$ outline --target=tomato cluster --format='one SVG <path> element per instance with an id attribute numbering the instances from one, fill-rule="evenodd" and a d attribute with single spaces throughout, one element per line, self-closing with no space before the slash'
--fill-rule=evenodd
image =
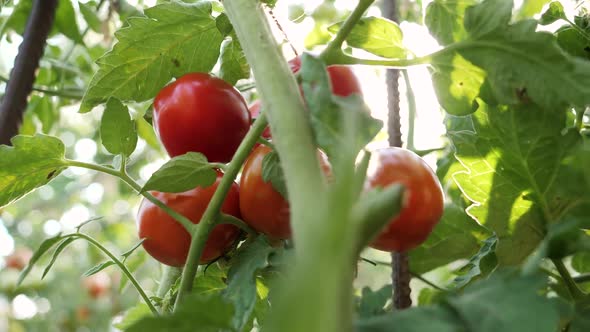
<path id="1" fill-rule="evenodd" d="M 258 117 L 260 110 L 260 102 L 256 100 L 249 108 L 239 91 L 225 81 L 205 73 L 191 73 L 181 77 L 161 90 L 154 100 L 154 127 L 168 154 L 173 157 L 192 151 L 202 153 L 211 162 L 229 162 L 249 129 L 252 118 Z M 411 249 L 424 241 L 442 214 L 442 190 L 432 171 L 421 158 L 406 150 L 392 148 L 377 151 L 374 155 L 375 171 L 367 177 L 367 189 L 401 182 L 406 188 L 406 194 L 402 210 L 371 245 L 375 248 L 390 251 L 403 251 Z M 272 239 L 289 239 L 291 235 L 289 202 L 262 176 L 263 160 L 273 149 L 265 145 L 257 145 L 245 162 L 239 186 L 233 183 L 222 205 L 221 212 L 244 220 L 250 227 Z M 191 240 L 191 236 L 184 227 L 152 202 L 144 198 L 139 209 L 137 222 L 140 238 L 144 239 L 143 246 L 150 255 L 162 263 L 173 266 L 185 265 Z M 200 222 L 201 218 L 218 186 L 223 174 L 219 171 L 214 185 L 206 187 L 199 187 L 180 193 L 150 192 L 153 196 L 196 224 Z M 241 232 L 235 225 L 217 224 L 210 233 L 199 262 L 206 263 L 218 258 L 233 247 Z M 361 87 L 352 69 L 347 66 L 328 66 L 327 70 L 333 94 L 340 96 L 362 94 Z M 324 174 L 330 176 L 331 170 L 325 154 L 318 152 Z M 300 70 L 301 62 L 298 57 L 288 62 L 294 74 Z M 270 129 L 266 128 L 262 136 L 267 139 L 271 139 Z"/>

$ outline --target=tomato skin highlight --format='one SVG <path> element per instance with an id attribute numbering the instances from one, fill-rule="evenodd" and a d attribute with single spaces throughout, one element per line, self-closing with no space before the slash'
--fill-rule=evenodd
<path id="1" fill-rule="evenodd" d="M 275 190 L 270 181 L 266 183 L 262 177 L 262 164 L 265 156 L 273 150 L 269 147 L 264 145 L 258 145 L 251 153 L 245 163 L 240 181 L 240 210 L 243 220 L 251 227 L 257 231 L 266 235 L 272 239 L 291 239 L 290 213 L 290 207 L 289 203 L 279 192 Z M 332 171 L 325 154 L 318 151 L 318 155 L 323 173 L 330 179 Z"/>
<path id="2" fill-rule="evenodd" d="M 167 152 L 172 157 L 184 154 L 190 151 L 203 153 L 210 162 L 229 162 L 249 129 L 251 120 L 247 105 L 240 92 L 227 82 L 206 73 L 191 73 L 183 76 L 165 87 L 159 92 L 154 101 L 153 121 L 155 130 Z"/>
<path id="3" fill-rule="evenodd" d="M 392 147 L 378 150 L 373 153 L 369 169 L 374 171 L 368 175 L 366 184 L 368 188 L 385 187 L 395 184 L 403 184 L 405 188 L 402 209 L 399 215 L 394 217 L 370 246 L 376 249 L 392 252 L 403 252 L 413 249 L 425 241 L 442 216 L 444 208 L 444 196 L 441 185 L 432 169 L 427 165 L 425 161 L 413 152 L 404 149 Z"/>
<path id="4" fill-rule="evenodd" d="M 137 221 L 140 239 L 146 238 L 142 245 L 151 256 L 162 263 L 171 266 L 180 267 L 185 264 L 190 246 L 191 237 L 181 224 L 176 221 L 165 212 L 145 198 L 141 204 L 138 214 Z M 191 220 L 194 224 L 198 224 L 221 179 L 219 174 L 216 181 L 213 185 L 204 188 L 200 187 L 181 193 L 173 193 L 149 192 L 176 211 Z M 219 257 L 229 250 L 238 238 L 240 231 L 235 225 L 221 224 L 214 227 L 209 235 L 200 260 L 200 264 L 205 264 Z M 221 212 L 240 218 L 238 185 L 233 183 L 225 200 L 222 205 Z"/>

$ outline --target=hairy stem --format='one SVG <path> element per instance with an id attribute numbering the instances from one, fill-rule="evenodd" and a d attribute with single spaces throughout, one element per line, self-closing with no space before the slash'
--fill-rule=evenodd
<path id="1" fill-rule="evenodd" d="M 71 236 L 82 238 L 92 244 L 101 251 L 113 261 L 120 269 L 134 286 L 139 294 L 151 310 L 153 314 L 158 315 L 159 313 L 145 292 L 139 284 L 132 274 L 127 268 L 124 263 L 120 260 L 112 253 L 108 249 L 103 246 L 97 241 L 91 237 L 85 234 L 81 233 L 76 233 Z"/>
<path id="2" fill-rule="evenodd" d="M 290 206 L 294 248 L 294 263 L 289 266 L 288 279 L 281 288 L 265 326 L 268 330 L 285 332 L 300 331 L 346 332 L 352 330 L 352 289 L 351 284 L 355 259 L 352 246 L 355 241 L 349 241 L 348 227 L 352 224 L 350 215 L 341 211 L 351 208 L 337 210 L 336 203 L 331 199 L 326 181 L 320 169 L 310 124 L 296 80 L 280 52 L 280 48 L 274 37 L 258 0 L 225 0 L 224 6 L 253 71 L 264 107 L 267 111 L 273 135 L 273 142 L 279 155 L 285 176 Z M 293 307 L 293 303 L 302 304 Z"/>
<path id="3" fill-rule="evenodd" d="M 258 138 L 267 126 L 266 117 L 262 114 L 260 115 L 238 148 L 226 170 L 217 188 L 200 221 L 196 226 L 192 234 L 191 243 L 187 259 L 182 275 L 181 282 L 175 305 L 175 311 L 192 289 L 200 258 L 207 239 L 210 232 L 217 223 L 220 215 L 220 209 L 231 186 L 243 164 L 256 142 Z"/>

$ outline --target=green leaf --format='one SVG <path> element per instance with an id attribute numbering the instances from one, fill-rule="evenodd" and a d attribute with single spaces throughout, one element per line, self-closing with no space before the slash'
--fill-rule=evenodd
<path id="1" fill-rule="evenodd" d="M 549 7 L 542 15 L 539 21 L 539 23 L 543 25 L 547 25 L 553 23 L 558 20 L 563 19 L 567 19 L 564 9 L 562 5 L 559 1 L 554 1 L 550 3 Z"/>
<path id="2" fill-rule="evenodd" d="M 115 264 L 115 262 L 109 260 L 98 264 L 94 266 L 85 272 L 84 272 L 83 276 L 85 277 L 88 277 L 93 275 L 105 269 L 106 268 Z"/>
<path id="3" fill-rule="evenodd" d="M 469 262 L 457 271 L 459 275 L 454 280 L 450 287 L 457 288 L 461 288 L 465 286 L 473 280 L 477 278 L 485 277 L 491 273 L 497 266 L 497 259 L 495 254 L 498 238 L 494 235 L 484 241 L 483 245 L 475 256 L 470 259 Z"/>
<path id="4" fill-rule="evenodd" d="M 205 296 L 197 294 L 191 294 L 185 300 L 180 307 L 178 307 L 174 313 L 169 315 L 162 315 L 157 317 L 151 316 L 145 316 L 128 327 L 125 332 L 159 332 L 163 331 L 186 332 L 193 332 L 197 330 L 200 332 L 217 332 L 224 329 L 232 330 L 231 322 L 234 310 L 231 304 L 226 302 L 222 297 L 216 296 Z"/>
<path id="5" fill-rule="evenodd" d="M 551 0 L 524 0 L 517 14 L 517 18 L 520 19 L 530 18 L 539 13 L 543 9 L 544 5 L 548 3 Z"/>
<path id="6" fill-rule="evenodd" d="M 192 292 L 196 294 L 206 295 L 213 296 L 221 296 L 221 292 L 226 289 L 227 285 L 226 283 L 227 277 L 226 271 L 220 268 L 218 264 L 211 264 L 201 273 L 199 273 L 195 279 Z"/>
<path id="7" fill-rule="evenodd" d="M 269 264 L 269 256 L 275 251 L 261 235 L 255 240 L 248 244 L 241 246 L 234 257 L 234 261 L 228 273 L 228 286 L 224 293 L 224 298 L 232 302 L 235 308 L 235 315 L 232 321 L 233 326 L 236 330 L 241 331 L 243 327 L 248 321 L 253 311 L 257 301 L 256 272 L 261 269 L 266 268 Z"/>
<path id="8" fill-rule="evenodd" d="M 480 93 L 480 90 L 485 80 L 486 74 L 483 70 L 473 64 L 460 55 L 456 54 L 445 54 L 436 57 L 433 63 L 434 67 L 431 74 L 433 83 L 438 101 L 448 114 L 459 116 L 468 115 L 476 111 L 479 106 L 476 100 Z"/>
<path id="9" fill-rule="evenodd" d="M 391 284 L 384 286 L 377 291 L 373 291 L 368 287 L 363 287 L 361 296 L 357 300 L 357 312 L 360 319 L 367 318 L 380 315 L 386 313 L 385 307 L 387 302 L 391 300 L 393 290 Z"/>
<path id="10" fill-rule="evenodd" d="M 465 331 L 459 318 L 455 315 L 451 309 L 439 306 L 433 307 L 417 307 L 401 311 L 397 311 L 392 314 L 390 314 L 358 320 L 356 324 L 356 332 L 423 332 L 427 331 L 446 332 L 461 332 Z"/>
<path id="11" fill-rule="evenodd" d="M 87 112 L 97 105 L 106 102 L 109 98 L 114 97 L 122 101 L 144 101 L 154 97 L 161 88 L 173 78 L 191 72 L 209 72 L 217 62 L 220 47 L 223 37 L 216 27 L 215 21 L 211 14 L 211 3 L 202 1 L 195 3 L 167 2 L 145 10 L 146 17 L 133 17 L 128 20 L 129 25 L 115 33 L 118 42 L 111 51 L 98 60 L 99 69 L 90 83 L 83 100 L 80 111 Z"/>
<path id="12" fill-rule="evenodd" d="M 496 252 L 501 265 L 520 263 L 535 249 L 544 236 L 546 223 L 553 223 L 579 208 L 587 207 L 589 199 L 588 184 L 578 161 L 580 136 L 573 131 L 562 134 L 566 121 L 566 111 L 545 111 L 532 106 L 524 108 L 498 108 L 482 105 L 481 109 L 472 116 L 474 130 L 461 130 L 448 132 L 456 150 L 456 157 L 466 169 L 453 175 L 462 192 L 474 203 L 467 212 L 484 226 L 496 233 L 499 240 Z"/>
<path id="13" fill-rule="evenodd" d="M 151 124 L 143 117 L 136 118 L 136 122 L 137 130 L 139 137 L 143 138 L 147 144 L 154 149 L 159 150 L 161 149 L 161 145 Z"/>
<path id="14" fill-rule="evenodd" d="M 361 49 L 376 55 L 387 58 L 405 58 L 408 52 L 403 45 L 403 35 L 401 30 L 396 23 L 387 19 L 380 17 L 363 17 L 354 27 L 346 39 L 348 46 Z M 342 23 L 332 25 L 327 29 L 334 34 L 341 28 Z"/>
<path id="15" fill-rule="evenodd" d="M 152 313 L 150 309 L 147 304 L 143 303 L 139 303 L 125 312 L 122 320 L 118 323 L 113 324 L 116 328 L 122 331 L 126 331 L 129 328 L 134 324 L 140 320 L 147 317 L 152 316 Z"/>
<path id="16" fill-rule="evenodd" d="M 574 316 L 568 327 L 567 332 L 584 332 L 590 330 L 590 302 L 587 298 L 575 304 L 575 309 Z"/>
<path id="17" fill-rule="evenodd" d="M 238 80 L 250 77 L 250 67 L 247 61 L 237 38 L 233 38 L 230 40 L 226 40 L 223 44 L 221 49 L 220 68 L 220 77 L 232 85 L 235 85 Z"/>
<path id="18" fill-rule="evenodd" d="M 288 196 L 284 174 L 280 162 L 279 155 L 273 150 L 264 156 L 262 164 L 262 178 L 265 183 L 270 181 L 274 189 L 278 192 L 284 197 L 287 198 Z"/>
<path id="19" fill-rule="evenodd" d="M 501 331 L 506 332 L 555 332 L 560 322 L 560 307 L 557 302 L 539 295 L 541 288 L 546 285 L 546 280 L 538 276 L 521 277 L 516 273 L 494 273 L 489 279 L 472 284 L 460 293 L 448 296 L 442 304 L 413 308 L 363 320 L 356 323 L 357 331 L 368 332 L 381 331 L 402 332 L 421 332 L 425 331 L 448 332 L 468 331 L 489 332 Z"/>
<path id="20" fill-rule="evenodd" d="M 371 117 L 369 112 L 361 97 L 354 94 L 345 98 L 332 95 L 328 76 L 325 65 L 321 60 L 306 53 L 302 57 L 301 77 L 304 96 L 310 111 L 312 127 L 316 141 L 321 149 L 325 151 L 329 158 L 333 161 L 339 157 L 338 149 L 345 149 L 358 151 L 371 141 L 380 130 L 384 123 Z M 349 146 L 352 141 L 355 146 Z"/>
<path id="21" fill-rule="evenodd" d="M 523 271 L 527 273 L 531 271 L 536 271 L 543 258 L 547 257 L 553 259 L 561 259 L 576 253 L 590 252 L 590 237 L 583 229 L 590 227 L 590 220 L 579 219 L 575 218 L 568 218 L 568 220 L 550 225 L 546 236 L 533 255 L 530 255 L 523 267 Z"/>
<path id="22" fill-rule="evenodd" d="M 526 103 L 530 100 L 545 109 L 551 110 L 562 109 L 568 106 L 578 106 L 583 107 L 590 103 L 590 71 L 590 62 L 569 56 L 558 46 L 555 35 L 544 32 L 536 32 L 536 22 L 531 20 L 500 28 L 477 39 L 470 39 L 455 45 L 455 49 L 468 61 L 486 72 L 486 86 L 488 90 L 480 95 L 488 104 L 513 104 Z M 450 65 L 443 57 L 448 57 L 448 52 L 438 52 L 433 59 L 435 66 L 440 62 Z"/>
<path id="23" fill-rule="evenodd" d="M 101 121 L 100 132 L 103 146 L 112 154 L 117 155 L 122 154 L 128 157 L 132 154 L 136 147 L 138 138 L 135 123 L 130 117 L 128 108 L 115 98 L 108 99 Z"/>
<path id="24" fill-rule="evenodd" d="M 215 18 L 216 24 L 216 26 L 220 33 L 224 36 L 228 36 L 233 31 L 233 27 L 229 19 L 225 13 L 222 13 Z"/>
<path id="25" fill-rule="evenodd" d="M 169 192 L 178 193 L 193 189 L 197 187 L 206 187 L 211 185 L 215 182 L 217 175 L 212 165 L 208 163 L 206 157 L 200 153 L 192 152 L 187 153 L 173 158 L 167 162 L 158 170 L 153 174 L 144 186 L 142 191 L 155 190 L 163 192 Z"/>
<path id="26" fill-rule="evenodd" d="M 466 9 L 477 2 L 474 0 L 435 0 L 430 2 L 426 9 L 425 19 L 425 23 L 432 35 L 437 39 L 440 44 L 447 45 L 467 38 L 467 33 L 463 24 Z"/>
<path id="27" fill-rule="evenodd" d="M 465 12 L 465 17 L 464 26 L 471 39 L 476 39 L 484 36 L 496 30 L 504 28 L 510 21 L 512 13 L 513 4 L 513 0 L 485 0 L 477 5 L 467 8 Z M 489 14 L 493 12 L 493 16 Z"/>
<path id="28" fill-rule="evenodd" d="M 539 294 L 542 287 L 546 286 L 546 279 L 540 276 L 518 277 L 518 273 L 495 273 L 487 280 L 468 286 L 461 295 L 451 297 L 447 301 L 461 317 L 461 321 L 465 323 L 465 331 L 492 332 L 500 331 L 509 332 L 554 332 L 559 324 L 559 310 L 553 301 Z"/>
<path id="29" fill-rule="evenodd" d="M 565 27 L 567 28 L 561 29 L 557 32 L 557 40 L 561 48 L 567 52 L 571 55 L 584 58 L 590 61 L 590 40 L 585 37 L 585 36 L 575 29 L 571 27 Z"/>
<path id="30" fill-rule="evenodd" d="M 91 3 L 86 3 L 78 2 L 79 4 L 80 11 L 82 15 L 87 23 L 89 28 L 98 33 L 102 33 L 102 23 L 100 19 L 97 14 L 97 9 L 89 4 Z"/>
<path id="31" fill-rule="evenodd" d="M 55 16 L 54 25 L 60 33 L 71 39 L 75 42 L 79 44 L 83 44 L 82 36 L 79 30 L 78 25 L 76 21 L 76 14 L 73 7 L 71 0 L 62 0 L 59 1 Z"/>
<path id="32" fill-rule="evenodd" d="M 577 253 L 572 256 L 571 264 L 573 269 L 580 273 L 589 273 L 590 271 L 590 252 L 579 252 L 581 253 Z"/>
<path id="33" fill-rule="evenodd" d="M 20 285 L 22 282 L 30 272 L 35 263 L 52 247 L 64 238 L 59 234 L 53 237 L 46 239 L 41 243 L 39 247 L 34 253 L 27 265 L 21 272 L 17 281 L 17 285 Z"/>
<path id="34" fill-rule="evenodd" d="M 59 139 L 55 137 L 38 134 L 34 136 L 15 136 L 12 140 L 13 147 L 2 145 L 0 147 L 0 208 L 17 200 L 26 194 L 35 189 L 46 184 L 62 172 L 68 165 L 65 159 L 65 148 L 63 143 Z"/>
<path id="35" fill-rule="evenodd" d="M 410 270 L 415 273 L 422 274 L 460 259 L 466 259 L 471 257 L 477 253 L 480 247 L 478 239 L 486 235 L 487 231 L 465 213 L 463 209 L 453 204 L 449 204 L 445 206 L 444 213 L 441 219 L 427 239 L 421 246 L 409 252 L 410 258 Z M 435 255 L 431 254 L 434 252 L 438 253 Z"/>
<path id="36" fill-rule="evenodd" d="M 32 112 L 38 118 L 42 125 L 42 131 L 44 134 L 48 134 L 59 119 L 59 112 L 57 112 L 55 108 L 51 98 L 44 97 L 38 96 L 32 96 L 27 107 L 27 112 Z"/>
<path id="37" fill-rule="evenodd" d="M 76 238 L 74 237 L 70 237 L 65 239 L 61 242 L 59 244 L 55 250 L 51 259 L 49 263 L 44 270 L 41 278 L 43 279 L 47 274 L 48 273 L 60 254 L 69 244 L 76 240 Z"/>

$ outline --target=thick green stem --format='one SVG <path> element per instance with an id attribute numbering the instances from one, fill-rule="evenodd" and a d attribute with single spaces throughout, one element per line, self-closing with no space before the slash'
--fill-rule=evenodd
<path id="1" fill-rule="evenodd" d="M 183 272 L 180 286 L 176 300 L 175 309 L 176 310 L 187 294 L 191 291 L 201 255 L 207 239 L 210 232 L 217 223 L 220 216 L 220 210 L 223 203 L 228 192 L 243 164 L 256 142 L 258 138 L 267 126 L 266 116 L 260 115 L 244 139 L 241 143 L 233 157 L 199 223 L 192 233 L 192 239 L 186 263 Z"/>
<path id="2" fill-rule="evenodd" d="M 553 264 L 554 264 L 570 294 L 574 300 L 578 300 L 584 298 L 585 294 L 579 288 L 564 264 L 560 259 L 552 259 Z"/>
<path id="3" fill-rule="evenodd" d="M 84 168 L 93 170 L 108 174 L 119 178 L 129 185 L 132 188 L 142 195 L 151 202 L 160 208 L 177 221 L 182 224 L 185 229 L 191 234 L 195 226 L 190 220 L 181 214 L 175 211 L 146 191 L 142 191 L 142 187 L 129 176 L 126 172 L 103 166 L 74 160 L 68 160 L 67 162 L 69 166 Z"/>
<path id="4" fill-rule="evenodd" d="M 374 0 L 360 0 L 357 6 L 345 21 L 341 28 L 339 30 L 335 37 L 327 46 L 320 56 L 320 57 L 324 58 L 324 56 L 329 54 L 337 50 L 341 50 L 342 45 L 354 27 L 358 22 L 367 9 L 371 6 Z"/>
<path id="5" fill-rule="evenodd" d="M 258 234 L 256 231 L 249 226 L 243 221 L 242 220 L 231 215 L 221 213 L 219 220 L 220 225 L 221 224 L 230 224 L 235 226 L 239 228 L 247 233 L 251 236 L 257 236 Z"/>
<path id="6" fill-rule="evenodd" d="M 288 284 L 281 288 L 273 310 L 263 329 L 286 332 L 301 331 L 345 332 L 352 330 L 352 272 L 356 260 L 351 242 L 347 242 L 350 223 L 349 206 L 342 210 L 341 204 L 332 204 L 327 191 L 327 184 L 321 172 L 311 129 L 297 83 L 280 51 L 280 47 L 274 38 L 259 1 L 254 0 L 225 0 L 223 5 L 244 50 L 245 56 L 252 68 L 264 106 L 267 111 L 273 135 L 273 142 L 280 157 L 288 191 L 291 215 L 291 225 L 293 233 L 295 264 L 290 267 Z M 344 231 L 346 236 L 340 236 Z"/>
<path id="7" fill-rule="evenodd" d="M 139 294 L 151 310 L 153 314 L 158 315 L 159 313 L 152 303 L 147 295 L 139 284 L 138 282 L 127 268 L 124 263 L 120 260 L 106 248 L 97 241 L 91 237 L 85 234 L 81 233 L 76 233 L 71 236 L 82 238 L 92 244 L 101 251 L 113 261 L 120 269 L 134 286 Z"/>

